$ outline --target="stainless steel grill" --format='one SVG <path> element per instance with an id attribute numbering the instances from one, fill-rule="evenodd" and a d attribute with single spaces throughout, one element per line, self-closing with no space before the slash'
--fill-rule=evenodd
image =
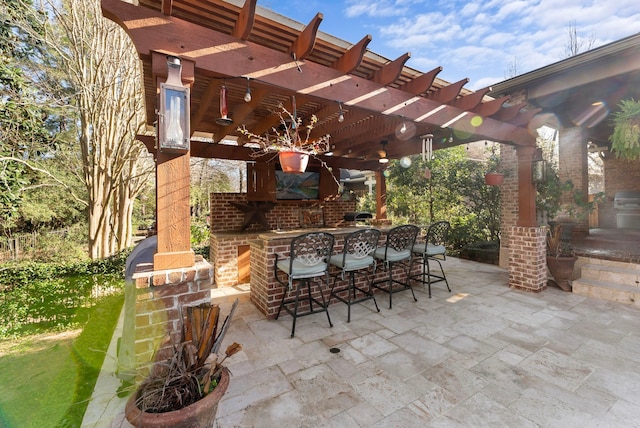
<path id="1" fill-rule="evenodd" d="M 615 194 L 614 203 L 614 207 L 616 211 L 617 228 L 640 229 L 640 191 L 632 191 L 620 191 Z"/>

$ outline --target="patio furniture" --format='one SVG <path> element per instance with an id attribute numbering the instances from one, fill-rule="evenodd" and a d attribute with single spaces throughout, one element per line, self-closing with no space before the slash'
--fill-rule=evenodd
<path id="1" fill-rule="evenodd" d="M 372 299 L 378 312 L 380 311 L 374 296 L 371 285 L 376 268 L 376 261 L 372 254 L 376 249 L 380 235 L 380 231 L 372 228 L 367 228 L 351 233 L 345 237 L 342 253 L 331 256 L 330 260 L 330 264 L 336 266 L 340 271 L 335 275 L 329 301 L 333 297 L 348 305 L 348 315 L 347 322 L 350 322 L 351 305 Z M 348 275 L 347 293 L 345 299 L 338 294 L 345 289 L 335 290 L 336 284 L 339 277 L 343 282 L 345 279 L 345 275 Z M 355 277 L 356 273 L 360 273 L 364 275 L 367 280 L 368 288 L 362 288 L 356 285 L 356 281 Z M 371 268 L 372 279 L 368 280 L 366 271 Z"/>
<path id="2" fill-rule="evenodd" d="M 416 243 L 413 247 L 412 253 L 421 260 L 422 268 L 420 273 L 410 277 L 428 286 L 429 298 L 431 298 L 431 284 L 444 281 L 449 292 L 451 291 L 440 260 L 446 260 L 446 245 L 450 228 L 450 223 L 446 221 L 439 221 L 430 225 L 427 230 L 424 243 Z M 434 274 L 431 270 L 429 260 L 438 262 L 440 273 Z"/>
<path id="3" fill-rule="evenodd" d="M 389 294 L 389 308 L 392 309 L 392 299 L 393 293 L 404 290 L 410 289 L 415 302 L 417 299 L 410 283 L 410 275 L 412 264 L 412 249 L 420 229 L 414 225 L 402 225 L 391 228 L 387 234 L 386 245 L 377 248 L 374 253 L 374 257 L 383 264 L 384 268 L 388 273 L 388 278 L 383 280 L 373 282 L 372 286 Z M 394 265 L 404 269 L 406 273 L 406 282 L 402 282 L 393 276 L 393 271 Z M 394 286 L 400 284 L 400 288 Z"/>
<path id="4" fill-rule="evenodd" d="M 322 276 L 329 287 L 329 266 L 328 261 L 331 256 L 335 239 L 332 234 L 324 232 L 312 232 L 294 237 L 291 242 L 289 258 L 280 259 L 276 252 L 274 271 L 276 281 L 285 288 L 276 317 L 277 320 L 283 307 L 293 317 L 291 337 L 294 337 L 296 321 L 299 317 L 321 312 L 326 312 L 330 327 L 333 327 L 322 290 Z M 318 289 L 322 302 L 313 297 L 312 293 L 311 280 L 320 279 Z M 299 307 L 304 301 L 308 302 L 308 309 L 300 314 Z M 306 287 L 307 296 L 301 301 L 301 289 Z M 278 277 L 279 272 L 286 274 L 287 278 L 286 282 Z M 288 299 L 286 298 L 294 291 L 296 296 Z M 293 302 L 293 310 L 287 306 Z M 313 307 L 314 302 L 319 308 Z M 299 281 L 295 285 L 294 281 Z"/>

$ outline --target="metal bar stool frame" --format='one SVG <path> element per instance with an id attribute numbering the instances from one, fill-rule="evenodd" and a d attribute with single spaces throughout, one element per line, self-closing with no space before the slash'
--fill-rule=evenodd
<path id="1" fill-rule="evenodd" d="M 350 233 L 345 237 L 343 249 L 342 253 L 333 255 L 330 259 L 330 264 L 336 266 L 340 271 L 335 275 L 329 299 L 329 301 L 334 297 L 348 306 L 348 315 L 347 322 L 350 323 L 351 305 L 359 303 L 368 300 L 373 299 L 377 312 L 380 312 L 371 285 L 373 281 L 376 270 L 377 263 L 373 253 L 377 247 L 381 232 L 373 228 L 367 228 Z M 363 275 L 368 279 L 368 289 L 362 288 L 356 285 L 355 277 L 356 273 Z M 335 289 L 338 279 L 344 281 L 347 274 L 347 288 Z M 347 295 L 346 299 L 337 294 L 345 290 L 347 291 Z M 369 280 L 367 272 L 371 267 L 371 277 Z M 361 293 L 360 297 L 356 297 L 358 292 Z"/>
<path id="2" fill-rule="evenodd" d="M 289 257 L 284 259 L 279 259 L 279 254 L 275 254 L 274 273 L 276 281 L 286 288 L 276 315 L 277 320 L 283 307 L 293 318 L 291 336 L 294 337 L 297 317 L 323 312 L 326 312 L 330 327 L 333 327 L 328 310 L 328 303 L 325 299 L 322 289 L 322 277 L 326 278 L 325 283 L 329 288 L 329 260 L 332 254 L 335 238 L 332 234 L 324 232 L 310 232 L 292 238 Z M 301 296 L 301 290 L 306 284 L 307 296 L 303 296 L 303 300 L 308 300 L 309 310 L 303 313 L 298 312 Z M 312 296 L 311 279 L 315 281 L 320 278 L 318 287 L 322 302 Z M 295 288 L 295 297 L 287 299 L 287 295 L 293 291 L 294 286 L 293 281 L 300 281 Z M 287 281 L 280 279 L 278 275 L 279 270 L 287 275 Z M 293 311 L 286 305 L 294 304 Z M 320 307 L 314 310 L 313 303 Z"/>
<path id="3" fill-rule="evenodd" d="M 431 288 L 432 284 L 444 281 L 449 292 L 451 292 L 441 261 L 446 261 L 446 245 L 451 224 L 447 221 L 439 221 L 428 226 L 424 243 L 416 243 L 413 247 L 413 253 L 416 258 L 420 260 L 422 268 L 420 273 L 412 276 L 411 278 L 423 284 L 428 286 L 429 299 L 432 297 Z M 430 267 L 429 260 L 438 262 L 440 273 L 433 273 Z"/>
<path id="4" fill-rule="evenodd" d="M 414 225 L 401 225 L 390 229 L 387 234 L 387 239 L 385 245 L 377 248 L 374 253 L 374 257 L 383 264 L 384 268 L 389 274 L 387 279 L 372 282 L 373 287 L 389 294 L 389 309 L 392 309 L 392 299 L 393 293 L 410 289 L 415 302 L 417 299 L 411 284 L 411 269 L 413 265 L 412 249 L 420 228 Z M 394 265 L 399 265 L 405 269 L 407 282 L 402 282 L 392 277 L 392 273 Z M 394 283 L 403 286 L 400 288 L 394 287 Z M 387 284 L 386 288 L 381 284 Z"/>

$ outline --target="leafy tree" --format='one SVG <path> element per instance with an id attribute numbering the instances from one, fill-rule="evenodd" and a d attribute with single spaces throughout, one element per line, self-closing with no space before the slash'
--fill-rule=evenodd
<path id="1" fill-rule="evenodd" d="M 389 185 L 387 201 L 391 217 L 417 224 L 425 224 L 444 219 L 450 221 L 452 225 L 450 240 L 452 248 L 459 249 L 468 243 L 499 239 L 499 188 L 485 185 L 483 177 L 489 165 L 469 159 L 463 146 L 435 151 L 432 160 L 423 161 L 420 155 L 412 156 L 409 168 L 403 168 L 399 162 L 394 161 L 389 168 Z M 427 166 L 432 178 L 424 178 Z"/>

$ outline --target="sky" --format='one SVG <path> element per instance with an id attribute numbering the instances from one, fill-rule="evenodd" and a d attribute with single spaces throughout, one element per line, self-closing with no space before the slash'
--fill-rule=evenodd
<path id="1" fill-rule="evenodd" d="M 591 49 L 640 33 L 640 0 L 491 0 L 485 1 L 423 0 L 258 0 L 258 5 L 307 25 L 319 11 L 324 17 L 319 30 L 352 44 L 356 43 L 369 33 L 372 37 L 368 49 L 393 61 L 408 51 L 412 55 L 405 65 L 424 73 L 440 66 L 444 69 L 436 76 L 450 83 L 469 77 L 468 89 L 475 90 L 487 87 L 517 75 L 532 71 L 567 58 L 571 29 L 576 33 L 580 52 Z"/>

